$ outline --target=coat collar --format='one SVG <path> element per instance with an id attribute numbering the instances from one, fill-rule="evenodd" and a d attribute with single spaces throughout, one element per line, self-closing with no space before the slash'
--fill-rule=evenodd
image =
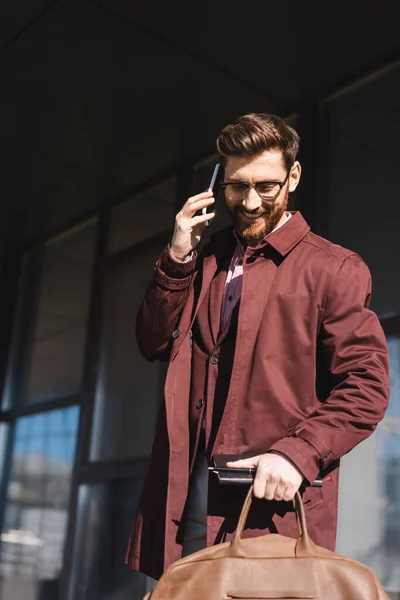
<path id="1" fill-rule="evenodd" d="M 292 216 L 283 226 L 267 235 L 262 245 L 268 244 L 274 248 L 278 253 L 284 256 L 290 252 L 304 237 L 311 229 L 299 211 L 291 212 Z"/>
<path id="2" fill-rule="evenodd" d="M 291 212 L 292 216 L 283 226 L 267 235 L 264 239 L 258 246 L 252 249 L 257 250 L 269 245 L 273 248 L 282 256 L 287 255 L 304 237 L 311 229 L 299 211 Z M 211 245 L 214 251 L 218 254 L 221 252 L 226 251 L 227 247 L 232 247 L 232 252 L 236 241 L 233 225 L 212 235 L 210 239 Z"/>

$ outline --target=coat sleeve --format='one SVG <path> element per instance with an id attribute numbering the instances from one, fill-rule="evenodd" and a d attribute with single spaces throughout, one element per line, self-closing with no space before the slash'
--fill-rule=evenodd
<path id="1" fill-rule="evenodd" d="M 169 246 L 167 246 L 153 269 L 153 278 L 146 290 L 145 296 L 138 313 L 136 323 L 136 337 L 139 349 L 145 359 L 154 362 L 161 360 L 167 360 L 173 339 L 172 335 L 178 324 L 181 312 L 185 303 L 194 275 L 197 256 L 197 252 L 193 252 L 193 258 L 185 263 L 177 263 L 169 256 Z"/>
<path id="2" fill-rule="evenodd" d="M 320 368 L 324 369 L 328 380 L 330 393 L 325 401 L 303 421 L 298 424 L 291 435 L 275 443 L 269 450 L 286 456 L 302 473 L 309 482 L 313 481 L 319 472 L 348 452 L 372 433 L 383 416 L 387 407 L 389 395 L 389 364 L 386 340 L 377 316 L 368 308 L 371 294 L 371 278 L 368 268 L 358 255 L 353 254 L 346 258 L 331 280 L 323 314 L 317 349 Z"/>

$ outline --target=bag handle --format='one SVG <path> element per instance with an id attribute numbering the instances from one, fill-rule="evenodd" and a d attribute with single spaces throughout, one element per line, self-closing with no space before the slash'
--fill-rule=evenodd
<path id="1" fill-rule="evenodd" d="M 295 548 L 295 557 L 305 557 L 316 556 L 316 549 L 314 544 L 311 540 L 308 533 L 306 522 L 304 509 L 300 493 L 297 491 L 293 502 L 296 515 L 299 534 Z M 245 556 L 241 535 L 242 535 L 252 502 L 253 490 L 253 485 L 251 485 L 245 500 L 243 506 L 235 533 L 231 543 L 231 551 L 234 556 Z"/>

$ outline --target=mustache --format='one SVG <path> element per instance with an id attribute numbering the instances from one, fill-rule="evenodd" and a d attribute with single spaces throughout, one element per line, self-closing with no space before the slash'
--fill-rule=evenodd
<path id="1" fill-rule="evenodd" d="M 245 209 L 244 207 L 240 206 L 235 206 L 234 209 L 234 213 L 237 214 L 239 213 L 244 214 L 244 212 L 252 213 L 253 214 L 268 215 L 272 213 L 274 208 L 260 207 L 258 209 L 252 210 Z"/>

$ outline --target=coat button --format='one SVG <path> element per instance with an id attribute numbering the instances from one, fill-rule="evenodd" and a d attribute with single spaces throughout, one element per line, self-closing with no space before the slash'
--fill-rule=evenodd
<path id="1" fill-rule="evenodd" d="M 172 338 L 174 339 L 178 338 L 180 334 L 180 330 L 179 329 L 175 329 L 177 330 L 174 330 L 172 334 Z"/>
<path id="2" fill-rule="evenodd" d="M 218 364 L 219 360 L 219 356 L 217 355 L 212 355 L 210 359 L 210 362 L 213 364 Z"/>
<path id="3" fill-rule="evenodd" d="M 205 402 L 204 399 L 201 399 L 196 402 L 196 408 L 200 410 L 204 405 Z"/>

